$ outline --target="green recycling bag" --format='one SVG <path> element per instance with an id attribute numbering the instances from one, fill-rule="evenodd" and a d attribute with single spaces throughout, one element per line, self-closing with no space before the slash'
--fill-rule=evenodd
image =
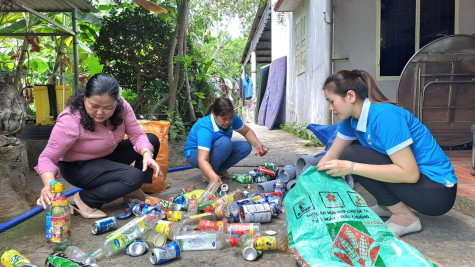
<path id="1" fill-rule="evenodd" d="M 436 266 L 425 258 L 421 253 L 407 243 L 403 241 L 389 229 L 386 225 L 367 205 L 362 197 L 348 186 L 344 179 L 332 178 L 325 173 L 316 171 L 316 166 L 311 166 L 298 179 L 296 185 L 286 194 L 284 201 L 288 230 L 289 243 L 291 251 L 298 263 L 302 266 L 418 266 Z"/>

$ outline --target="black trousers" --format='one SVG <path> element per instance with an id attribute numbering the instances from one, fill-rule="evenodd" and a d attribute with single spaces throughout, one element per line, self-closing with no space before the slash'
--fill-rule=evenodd
<path id="1" fill-rule="evenodd" d="M 84 161 L 68 162 L 60 161 L 58 165 L 63 178 L 70 184 L 83 189 L 79 193 L 81 198 L 85 204 L 92 208 L 99 208 L 104 204 L 112 201 L 127 194 L 139 189 L 144 182 L 151 183 L 153 174 L 153 169 L 149 167 L 145 173 L 142 172 L 143 162 L 143 157 L 133 149 L 132 143 L 128 139 L 120 142 L 114 151 L 105 157 L 92 160 Z M 147 132 L 147 136 L 154 149 L 154 160 L 158 153 L 160 146 L 159 140 L 156 135 Z M 135 161 L 134 167 L 129 165 Z"/>
<path id="2" fill-rule="evenodd" d="M 352 175 L 365 189 L 375 197 L 379 205 L 384 206 L 391 206 L 401 202 L 405 203 L 406 205 L 423 214 L 433 216 L 443 215 L 451 209 L 455 201 L 457 189 L 457 184 L 449 188 L 442 184 L 433 181 L 420 172 L 420 177 L 417 183 L 387 183 L 356 175 Z M 372 164 L 378 165 L 393 164 L 389 156 L 382 154 L 370 148 L 357 144 L 353 144 L 346 148 L 341 157 L 342 160 L 347 160 L 359 163 Z"/>

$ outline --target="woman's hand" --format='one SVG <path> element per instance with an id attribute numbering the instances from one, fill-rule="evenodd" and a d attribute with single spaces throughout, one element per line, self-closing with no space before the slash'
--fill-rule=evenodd
<path id="1" fill-rule="evenodd" d="M 154 159 L 150 156 L 144 156 L 143 159 L 143 170 L 141 171 L 145 172 L 146 171 L 148 167 L 150 167 L 155 170 L 154 174 L 155 178 L 157 178 L 161 175 L 163 175 L 160 169 L 160 167 Z M 145 153 L 145 155 L 149 155 L 149 153 Z"/>
<path id="2" fill-rule="evenodd" d="M 268 148 L 263 145 L 259 142 L 255 147 L 257 151 L 256 155 L 262 156 L 266 154 L 268 150 Z"/>
<path id="3" fill-rule="evenodd" d="M 350 174 L 351 167 L 352 163 L 351 161 L 343 160 L 331 160 L 324 162 L 320 162 L 317 166 L 317 171 L 326 171 L 326 174 L 333 177 L 344 176 Z"/>
<path id="4" fill-rule="evenodd" d="M 45 209 L 52 203 L 53 195 L 51 194 L 49 185 L 47 185 L 43 187 L 40 192 L 40 197 L 37 201 L 37 205 L 40 206 L 41 206 Z"/>
<path id="5" fill-rule="evenodd" d="M 220 177 L 218 176 L 220 175 L 215 174 L 217 175 L 214 175 L 210 177 L 210 181 L 208 182 L 215 182 L 219 184 L 220 187 L 223 183 Z"/>

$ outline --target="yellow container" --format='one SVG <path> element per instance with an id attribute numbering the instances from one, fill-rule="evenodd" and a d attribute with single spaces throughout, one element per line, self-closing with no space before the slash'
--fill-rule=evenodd
<path id="1" fill-rule="evenodd" d="M 33 86 L 34 96 L 34 100 L 36 107 L 36 125 L 51 125 L 55 123 L 53 116 L 50 116 L 50 107 L 49 102 L 48 91 L 46 86 Z M 57 105 L 56 106 L 58 116 L 62 112 L 63 108 L 63 85 L 56 85 L 55 89 L 56 93 L 56 101 Z M 69 98 L 70 94 L 70 85 L 65 85 L 65 99 L 64 108 L 67 107 L 67 102 Z"/>

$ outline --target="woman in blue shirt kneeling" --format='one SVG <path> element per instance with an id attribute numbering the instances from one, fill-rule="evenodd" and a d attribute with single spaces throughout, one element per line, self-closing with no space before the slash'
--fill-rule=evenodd
<path id="1" fill-rule="evenodd" d="M 420 219 L 409 209 L 411 208 L 424 215 L 439 216 L 449 211 L 454 204 L 457 188 L 457 179 L 449 159 L 433 137 L 428 128 L 408 111 L 392 103 L 381 93 L 372 77 L 365 71 L 355 70 L 351 71 L 343 70 L 329 76 L 323 86 L 325 96 L 334 115 L 342 120 L 335 140 L 326 154 L 317 165 L 318 171 L 325 171 L 328 175 L 336 177 L 350 174 L 370 193 L 376 198 L 378 205 L 371 207 L 379 216 L 390 217 L 386 223 L 388 227 L 400 236 L 422 230 Z M 353 144 L 353 140 L 358 140 L 360 144 Z"/>
<path id="2" fill-rule="evenodd" d="M 247 126 L 243 122 L 234 112 L 234 108 L 230 99 L 222 97 L 215 100 L 213 104 L 207 109 L 206 116 L 198 120 L 191 129 L 186 142 L 184 152 L 186 159 L 193 167 L 198 168 L 202 171 L 204 180 L 208 182 L 217 182 L 222 185 L 221 177 L 225 178 L 229 178 L 230 174 L 226 171 L 248 155 L 249 155 L 252 149 L 251 144 L 259 153 L 265 154 L 265 146 L 261 144 L 254 132 Z M 231 141 L 233 131 L 237 131 L 246 138 L 247 141 Z"/>

